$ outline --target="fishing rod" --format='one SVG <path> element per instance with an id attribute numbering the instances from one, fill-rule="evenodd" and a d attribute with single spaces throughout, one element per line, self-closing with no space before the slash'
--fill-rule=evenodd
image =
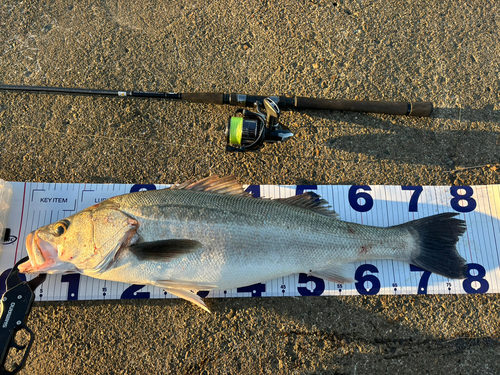
<path id="1" fill-rule="evenodd" d="M 78 95 L 130 97 L 181 100 L 189 102 L 221 105 L 225 104 L 234 106 L 247 107 L 253 106 L 255 113 L 245 109 L 237 109 L 236 115 L 229 119 L 226 128 L 227 151 L 254 151 L 261 148 L 266 143 L 283 142 L 292 137 L 293 133 L 283 125 L 279 123 L 280 109 L 300 109 L 351 111 L 425 117 L 431 114 L 433 107 L 432 102 L 404 102 L 370 101 L 347 100 L 312 98 L 296 96 L 292 97 L 280 96 L 264 96 L 230 93 L 186 93 L 129 91 L 50 87 L 15 85 L 0 85 L 0 91 L 12 91 Z"/>

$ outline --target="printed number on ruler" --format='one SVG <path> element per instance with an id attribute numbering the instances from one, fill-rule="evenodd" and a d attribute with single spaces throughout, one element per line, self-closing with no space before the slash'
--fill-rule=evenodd
<path id="1" fill-rule="evenodd" d="M 156 186 L 153 184 L 136 184 L 131 187 L 130 192 L 131 193 L 142 191 L 151 190 L 156 190 Z"/>
<path id="2" fill-rule="evenodd" d="M 237 288 L 237 292 L 240 293 L 246 293 L 250 292 L 252 297 L 261 297 L 262 293 L 267 291 L 266 290 L 266 285 L 263 283 L 257 283 L 259 284 L 255 284 L 243 287 Z"/>
<path id="3" fill-rule="evenodd" d="M 366 192 L 372 190 L 369 186 L 365 185 L 353 185 L 349 190 L 348 194 L 348 198 L 350 206 L 355 210 L 359 212 L 366 212 L 372 209 L 374 202 L 372 196 Z M 401 186 L 402 190 L 408 190 L 413 191 L 409 203 L 409 212 L 418 212 L 418 200 L 423 190 L 423 186 Z M 363 201 L 359 202 L 360 198 Z"/>
<path id="4" fill-rule="evenodd" d="M 368 274 L 364 275 L 365 272 L 378 273 L 378 269 L 373 264 L 364 264 L 357 268 L 355 275 L 355 286 L 359 294 L 364 295 L 374 295 L 378 293 L 381 287 L 380 281 L 374 274 Z M 482 265 L 475 263 L 468 263 L 468 277 L 462 282 L 464 291 L 469 294 L 479 294 L 486 293 L 489 289 L 489 282 L 485 279 L 486 271 Z M 410 272 L 422 272 L 417 291 L 417 294 L 427 294 L 427 289 L 430 277 L 432 273 L 424 270 L 414 265 L 410 265 Z M 451 293 L 452 283 L 448 282 L 446 284 L 449 292 Z M 397 287 L 397 283 L 393 283 L 392 286 L 396 292 Z M 473 270 L 477 271 L 476 275 L 473 274 Z"/>
<path id="5" fill-rule="evenodd" d="M 450 188 L 450 192 L 453 197 L 450 202 L 452 207 L 454 210 L 462 213 L 471 212 L 476 208 L 477 204 L 474 198 L 472 198 L 473 192 L 472 187 L 468 186 L 453 186 Z M 461 194 L 462 189 L 466 193 Z M 465 204 L 461 206 L 461 202 L 465 202 Z"/>
<path id="6" fill-rule="evenodd" d="M 325 290 L 325 283 L 323 279 L 308 275 L 304 273 L 300 273 L 298 281 L 299 284 L 305 284 L 312 283 L 314 286 L 311 291 L 307 286 L 297 287 L 298 293 L 302 296 L 320 296 Z"/>
<path id="7" fill-rule="evenodd" d="M 463 282 L 463 287 L 465 291 L 469 294 L 477 294 L 486 293 L 489 289 L 489 283 L 484 277 L 486 274 L 486 270 L 482 265 L 475 263 L 468 263 L 468 277 Z M 476 270 L 478 275 L 473 275 L 472 270 Z M 478 289 L 473 287 L 479 284 Z"/>
<path id="8" fill-rule="evenodd" d="M 412 265 L 410 265 L 410 271 L 413 272 L 422 272 L 422 274 L 419 282 L 417 294 L 427 294 L 427 289 L 428 283 L 431 273 L 432 272 L 426 271 L 416 266 Z"/>
<path id="9" fill-rule="evenodd" d="M 378 273 L 377 267 L 371 264 L 365 264 L 358 267 L 355 273 L 355 281 L 356 279 L 355 287 L 359 294 L 364 295 L 373 295 L 377 294 L 380 290 L 381 285 L 379 279 L 375 275 L 371 274 L 364 275 L 365 272 Z"/>
<path id="10" fill-rule="evenodd" d="M 300 195 L 304 193 L 305 190 L 317 190 L 317 185 L 297 185 L 296 188 L 296 195 Z"/>
<path id="11" fill-rule="evenodd" d="M 462 283 L 464 291 L 469 294 L 479 294 L 486 293 L 489 289 L 489 282 L 483 277 L 486 275 L 486 271 L 482 265 L 475 263 L 467 263 L 468 269 L 468 276 Z M 411 264 L 410 269 L 413 272 L 422 272 L 421 278 L 419 282 L 418 289 L 418 294 L 427 294 L 427 288 L 430 277 L 432 273 L 424 270 Z M 446 284 L 449 292 L 451 293 L 452 283 L 448 282 Z M 473 275 L 473 270 L 477 270 L 477 275 Z"/>
<path id="12" fill-rule="evenodd" d="M 62 283 L 67 282 L 68 284 L 67 300 L 78 300 L 78 295 L 80 280 L 80 274 L 72 273 L 70 274 L 66 274 L 62 275 L 61 280 Z"/>
<path id="13" fill-rule="evenodd" d="M 261 196 L 260 193 L 260 185 L 249 185 L 245 190 L 246 192 L 251 193 L 253 197 L 258 198 Z"/>
<path id="14" fill-rule="evenodd" d="M 134 284 L 125 289 L 121 295 L 120 299 L 149 299 L 150 297 L 150 292 L 139 292 L 139 290 L 146 286 L 144 285 L 136 285 Z"/>
<path id="15" fill-rule="evenodd" d="M 413 190 L 413 192 L 410 199 L 409 206 L 409 212 L 418 212 L 418 200 L 423 190 L 423 186 L 401 186 L 402 190 Z"/>
<path id="16" fill-rule="evenodd" d="M 353 209 L 359 212 L 366 212 L 370 210 L 373 206 L 373 199 L 370 194 L 365 191 L 371 191 L 370 187 L 366 185 L 354 185 L 349 189 L 348 196 L 349 203 Z M 363 200 L 363 203 L 358 203 L 359 198 Z M 357 190 L 366 190 L 360 192 Z"/>
<path id="17" fill-rule="evenodd" d="M 450 191 L 451 197 L 450 204 L 455 211 L 463 213 L 472 211 L 476 208 L 477 204 L 476 200 L 472 197 L 474 192 L 472 187 L 468 186 L 451 186 Z M 359 212 L 367 212 L 373 208 L 373 197 L 367 192 L 372 190 L 368 185 L 354 185 L 350 187 L 348 194 L 349 205 L 355 210 Z M 402 190 L 408 190 L 413 191 L 409 203 L 409 212 L 418 212 L 418 200 L 423 190 L 423 186 L 401 186 Z"/>

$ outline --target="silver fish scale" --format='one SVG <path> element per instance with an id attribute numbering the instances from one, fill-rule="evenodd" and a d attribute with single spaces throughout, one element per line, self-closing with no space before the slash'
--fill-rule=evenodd
<path id="1" fill-rule="evenodd" d="M 340 264 L 359 260 L 390 259 L 407 260 L 409 252 L 416 246 L 411 235 L 405 228 L 380 228 L 348 223 L 319 214 L 314 211 L 275 201 L 213 193 L 167 189 L 126 195 L 111 199 L 120 206 L 120 210 L 139 221 L 138 233 L 141 241 L 149 242 L 164 239 L 186 239 L 198 241 L 203 245 L 202 249 L 194 253 L 184 255 L 169 262 L 149 261 L 140 262 L 125 258 L 117 266 L 120 270 L 110 270 L 108 274 L 125 272 L 136 283 L 154 280 L 172 280 L 210 285 L 227 289 L 259 282 L 295 273 L 325 270 Z"/>

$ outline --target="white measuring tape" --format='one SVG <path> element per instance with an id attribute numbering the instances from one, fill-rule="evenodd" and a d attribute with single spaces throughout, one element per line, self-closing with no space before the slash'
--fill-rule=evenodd
<path id="1" fill-rule="evenodd" d="M 198 293 L 203 297 L 297 296 L 312 295 L 320 296 L 398 294 L 445 294 L 498 293 L 500 289 L 500 185 L 451 187 L 447 186 L 375 186 L 301 185 L 295 186 L 251 185 L 246 188 L 256 196 L 274 198 L 284 198 L 307 191 L 313 191 L 327 200 L 343 221 L 378 226 L 391 226 L 443 212 L 456 212 L 467 223 L 467 230 L 457 245 L 458 252 L 468 261 L 469 277 L 464 280 L 451 280 L 397 261 L 356 262 L 355 283 L 339 284 L 303 274 L 295 274 L 242 288 Z M 165 188 L 169 185 L 81 184 L 28 183 L 12 182 L 13 194 L 10 212 L 6 226 L 9 230 L 3 244 L 3 251 L 0 258 L 0 296 L 5 292 L 5 280 L 12 266 L 27 254 L 24 242 L 27 234 L 40 227 L 59 220 L 85 208 L 114 196 L 140 190 Z M 94 279 L 77 274 L 48 275 L 46 280 L 36 292 L 36 301 L 85 300 L 147 298 L 178 298 L 157 287 L 127 284 Z"/>

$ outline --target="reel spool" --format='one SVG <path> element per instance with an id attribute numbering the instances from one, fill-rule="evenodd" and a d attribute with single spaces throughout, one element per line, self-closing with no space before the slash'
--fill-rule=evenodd
<path id="1" fill-rule="evenodd" d="M 236 110 L 236 116 L 230 117 L 227 124 L 226 131 L 226 151 L 235 152 L 255 151 L 263 147 L 265 143 L 284 142 L 293 136 L 293 133 L 287 128 L 279 124 L 280 109 L 275 101 L 270 98 L 265 98 L 263 102 L 264 109 L 262 110 L 258 101 L 254 103 L 255 112 L 240 108 Z"/>

